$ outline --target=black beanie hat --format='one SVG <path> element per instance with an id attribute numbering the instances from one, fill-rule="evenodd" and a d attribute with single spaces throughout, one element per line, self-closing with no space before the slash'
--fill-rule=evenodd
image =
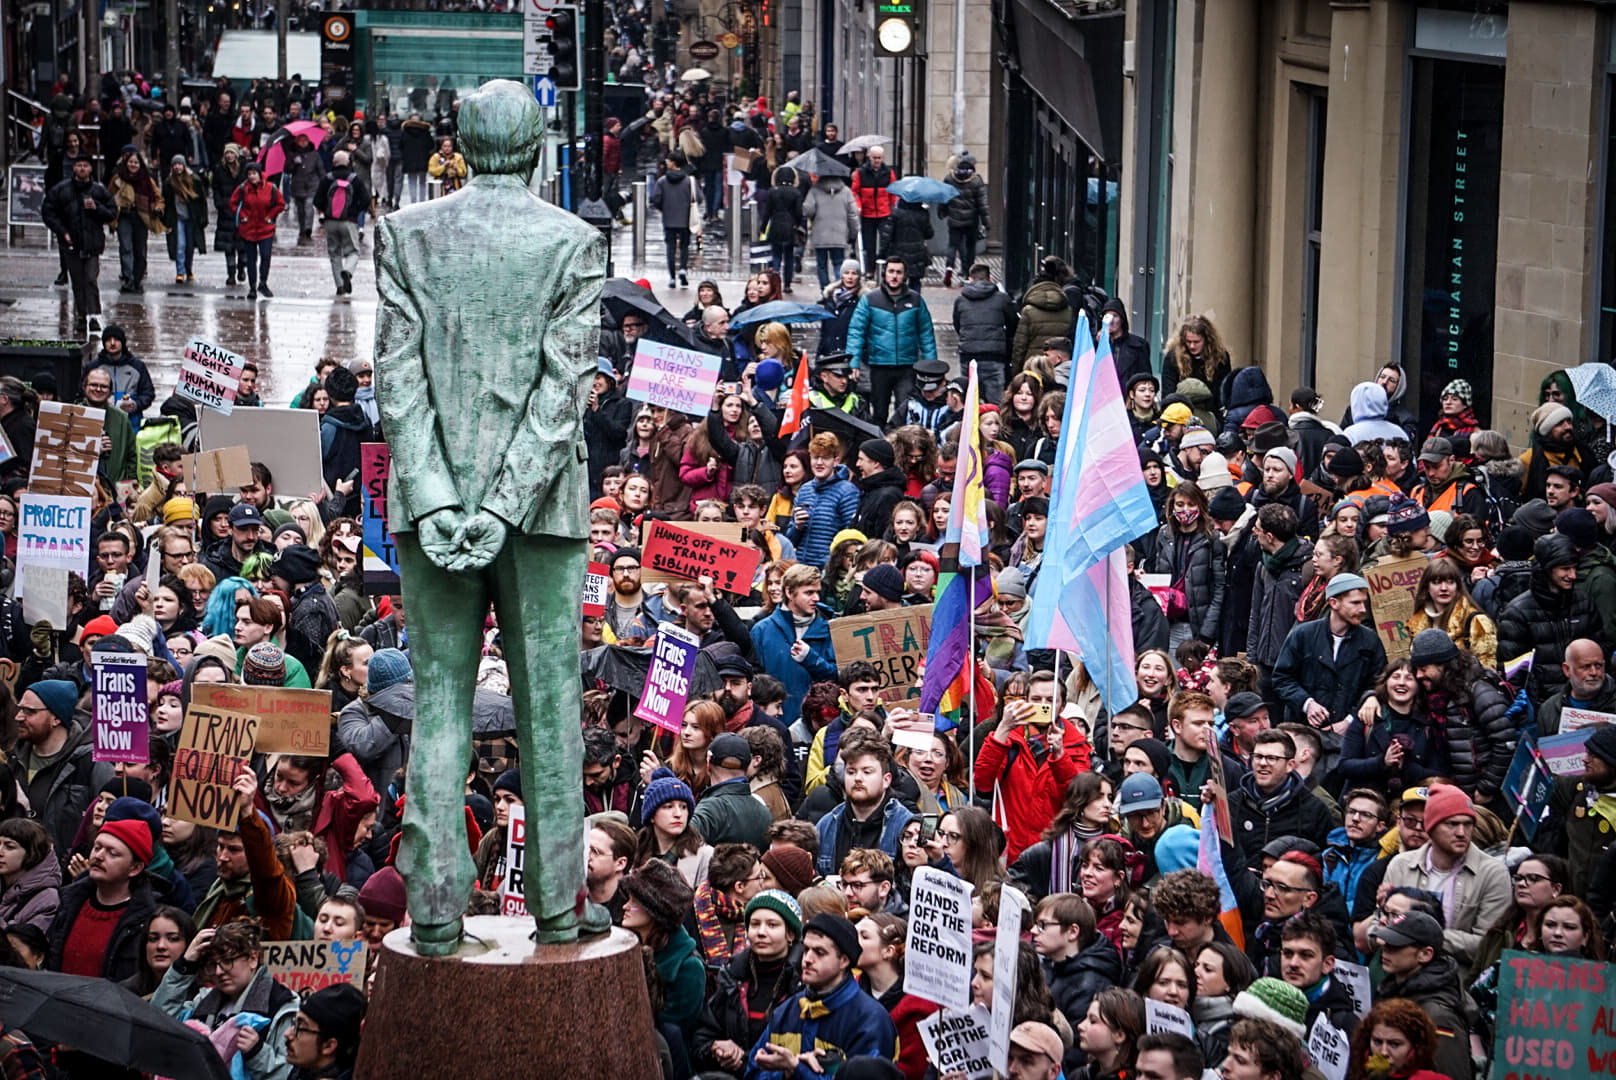
<path id="1" fill-rule="evenodd" d="M 127 333 L 121 325 L 115 322 L 107 324 L 103 329 L 101 334 L 103 345 L 107 339 L 116 338 L 127 350 Z"/>
<path id="2" fill-rule="evenodd" d="M 1146 737 L 1129 742 L 1128 749 L 1137 748 L 1147 755 L 1152 765 L 1153 772 L 1159 780 L 1168 780 L 1171 763 L 1171 752 L 1164 741 L 1152 737 Z"/>
<path id="3" fill-rule="evenodd" d="M 860 452 L 887 468 L 893 468 L 896 462 L 894 450 L 891 443 L 884 439 L 873 438 L 866 440 L 860 444 Z"/>
<path id="4" fill-rule="evenodd" d="M 305 544 L 294 544 L 282 549 L 274 558 L 269 570 L 272 576 L 284 578 L 291 586 L 319 580 L 320 559 L 317 552 Z"/>
<path id="5" fill-rule="evenodd" d="M 1234 486 L 1226 486 L 1218 489 L 1209 502 L 1208 509 L 1209 515 L 1216 520 L 1237 520 L 1244 512 L 1247 504 Z"/>
<path id="6" fill-rule="evenodd" d="M 1520 525 L 1510 525 L 1501 530 L 1498 535 L 1496 545 L 1499 555 L 1506 561 L 1526 561 L 1531 557 L 1534 538 L 1530 530 Z"/>
<path id="7" fill-rule="evenodd" d="M 319 1027 L 321 1040 L 336 1039 L 343 1050 L 356 1048 L 367 1006 L 364 994 L 352 984 L 344 983 L 323 988 L 310 995 L 300 1006 L 300 1010 Z"/>
<path id="8" fill-rule="evenodd" d="M 849 959 L 850 963 L 857 964 L 861 953 L 858 933 L 853 923 L 846 917 L 823 911 L 809 920 L 804 926 L 804 933 L 816 932 L 830 939 L 836 949 Z"/>

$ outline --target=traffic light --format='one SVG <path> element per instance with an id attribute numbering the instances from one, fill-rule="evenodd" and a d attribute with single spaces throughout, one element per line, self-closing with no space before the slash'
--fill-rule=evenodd
<path id="1" fill-rule="evenodd" d="M 577 6 L 559 5 L 554 7 L 546 18 L 546 24 L 550 37 L 551 68 L 548 74 L 558 90 L 579 90 L 581 86 L 579 55 L 579 23 Z"/>

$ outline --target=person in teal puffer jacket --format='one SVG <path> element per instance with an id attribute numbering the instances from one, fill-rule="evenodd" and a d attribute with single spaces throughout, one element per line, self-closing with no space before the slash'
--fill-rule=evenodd
<path id="1" fill-rule="evenodd" d="M 868 366 L 874 422 L 885 428 L 891 404 L 897 402 L 899 409 L 914 394 L 914 363 L 937 358 L 937 347 L 929 310 L 919 294 L 907 286 L 907 268 L 903 259 L 893 255 L 884 262 L 881 288 L 863 296 L 855 309 L 847 332 L 846 349 L 855 370 Z"/>
<path id="2" fill-rule="evenodd" d="M 841 464 L 842 446 L 836 435 L 822 432 L 809 441 L 809 451 L 812 477 L 801 485 L 795 497 L 791 524 L 787 530 L 787 538 L 795 545 L 799 562 L 822 568 L 828 560 L 832 541 L 836 534 L 850 525 L 858 509 L 861 493 L 849 478 L 849 470 Z"/>

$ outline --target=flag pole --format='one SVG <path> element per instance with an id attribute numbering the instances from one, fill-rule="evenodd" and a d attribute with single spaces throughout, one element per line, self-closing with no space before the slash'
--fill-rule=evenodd
<path id="1" fill-rule="evenodd" d="M 975 750 L 974 731 L 978 723 L 976 693 L 975 622 L 975 601 L 974 592 L 976 568 L 971 567 L 967 593 L 968 615 L 968 638 L 967 669 L 970 720 L 967 725 L 967 744 L 969 771 L 968 780 L 971 790 L 967 801 L 974 800 L 976 792 L 974 781 Z"/>

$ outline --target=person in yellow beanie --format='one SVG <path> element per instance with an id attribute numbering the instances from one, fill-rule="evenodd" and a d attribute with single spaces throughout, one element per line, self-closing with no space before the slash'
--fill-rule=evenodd
<path id="1" fill-rule="evenodd" d="M 168 525 L 178 525 L 189 528 L 194 531 L 196 519 L 196 506 L 193 500 L 187 497 L 173 497 L 162 504 L 163 524 Z"/>

